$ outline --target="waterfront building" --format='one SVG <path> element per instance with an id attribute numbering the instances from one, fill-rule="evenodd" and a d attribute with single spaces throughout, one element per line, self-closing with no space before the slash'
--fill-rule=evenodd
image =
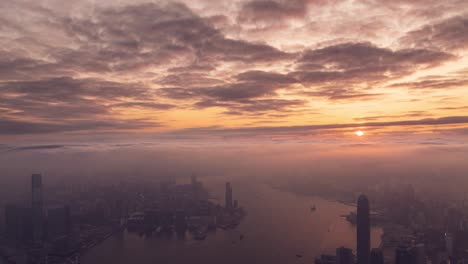
<path id="1" fill-rule="evenodd" d="M 364 195 L 360 195 L 358 199 L 357 206 L 357 264 L 369 264 L 370 256 L 370 211 L 368 198 Z"/>
<path id="2" fill-rule="evenodd" d="M 33 235 L 32 210 L 30 208 L 26 208 L 16 205 L 10 204 L 5 207 L 5 235 L 8 240 L 14 243 L 24 243 L 32 239 Z"/>
<path id="3" fill-rule="evenodd" d="M 383 264 L 384 262 L 384 258 L 382 250 L 378 248 L 374 248 L 371 250 L 370 257 L 370 264 Z"/>
<path id="4" fill-rule="evenodd" d="M 232 188 L 230 182 L 228 182 L 226 183 L 225 192 L 225 208 L 228 209 L 232 209 L 233 205 L 232 190 Z"/>
<path id="5" fill-rule="evenodd" d="M 32 188 L 32 210 L 33 232 L 33 238 L 34 242 L 42 242 L 43 238 L 43 227 L 44 223 L 43 218 L 43 207 L 42 178 L 42 174 L 33 174 L 31 178 Z"/>
<path id="6" fill-rule="evenodd" d="M 70 236 L 71 232 L 71 221 L 70 208 L 67 206 L 61 206 L 63 207 L 49 208 L 47 211 L 47 238 L 50 240 L 56 239 L 60 237 L 66 237 Z"/>
<path id="7" fill-rule="evenodd" d="M 398 247 L 397 247 L 395 251 L 395 264 L 412 264 L 413 262 L 411 261 L 413 261 L 409 248 L 406 246 L 402 246 L 402 245 Z"/>
<path id="8" fill-rule="evenodd" d="M 412 259 L 412 263 L 417 264 L 426 264 L 426 255 L 425 248 L 424 244 L 418 244 L 414 246 L 410 249 L 410 251 Z"/>
<path id="9" fill-rule="evenodd" d="M 341 247 L 336 249 L 336 264 L 353 264 L 354 262 L 352 251 L 352 249 L 343 247 Z"/>

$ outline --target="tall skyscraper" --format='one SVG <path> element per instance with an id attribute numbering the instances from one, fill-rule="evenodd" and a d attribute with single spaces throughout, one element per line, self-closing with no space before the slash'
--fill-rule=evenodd
<path id="1" fill-rule="evenodd" d="M 374 248 L 371 250 L 370 257 L 370 263 L 373 264 L 384 264 L 384 258 L 382 250 L 378 248 Z"/>
<path id="2" fill-rule="evenodd" d="M 42 186 L 42 178 L 41 174 L 33 174 L 31 178 L 32 182 L 32 209 L 33 231 L 33 238 L 35 242 L 41 242 L 43 238 L 43 209 Z"/>
<path id="3" fill-rule="evenodd" d="M 336 249 L 336 264 L 353 264 L 353 258 L 352 249 L 343 247 L 341 247 Z"/>
<path id="4" fill-rule="evenodd" d="M 369 203 L 368 198 L 364 195 L 360 195 L 358 199 L 357 206 L 357 264 L 369 264 L 370 258 L 370 215 Z"/>
<path id="5" fill-rule="evenodd" d="M 412 262 L 412 256 L 408 247 L 403 245 L 401 245 L 395 249 L 395 264 L 411 264 L 415 262 Z"/>
<path id="6" fill-rule="evenodd" d="M 232 188 L 230 182 L 228 182 L 226 183 L 225 198 L 225 206 L 227 209 L 231 209 L 233 205 L 232 194 Z"/>
<path id="7" fill-rule="evenodd" d="M 70 210 L 69 206 L 61 206 L 63 207 L 49 208 L 47 211 L 47 238 L 51 240 L 60 237 L 69 237 L 71 233 L 71 219 Z"/>
<path id="8" fill-rule="evenodd" d="M 418 244 L 414 246 L 410 249 L 410 251 L 412 260 L 411 263 L 418 264 L 426 264 L 426 256 L 425 245 L 423 244 Z"/>

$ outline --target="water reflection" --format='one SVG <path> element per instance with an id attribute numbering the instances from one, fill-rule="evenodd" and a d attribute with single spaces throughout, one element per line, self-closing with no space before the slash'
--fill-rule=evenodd
<path id="1" fill-rule="evenodd" d="M 334 253 L 336 248 L 340 246 L 355 248 L 356 242 L 356 229 L 340 216 L 354 209 L 350 206 L 316 197 L 300 196 L 292 193 L 280 191 L 263 184 L 244 183 L 235 183 L 234 188 L 234 194 L 248 214 L 238 227 L 233 230 L 218 230 L 208 233 L 208 237 L 202 241 L 194 240 L 188 232 L 179 232 L 171 236 L 166 236 L 145 238 L 135 234 L 125 232 L 117 236 L 112 237 L 89 251 L 82 259 L 82 263 L 87 264 L 113 263 L 117 264 L 130 263 L 153 263 L 157 261 L 165 263 L 187 263 L 191 262 L 202 263 L 291 263 L 299 261 L 311 264 L 316 256 L 323 253 Z M 223 201 L 224 181 L 213 181 L 205 184 L 216 199 Z M 373 228 L 371 234 L 373 247 L 378 246 L 380 242 L 381 228 Z M 311 205 L 315 205 L 316 210 L 310 211 Z M 300 260 L 297 255 L 301 256 Z"/>

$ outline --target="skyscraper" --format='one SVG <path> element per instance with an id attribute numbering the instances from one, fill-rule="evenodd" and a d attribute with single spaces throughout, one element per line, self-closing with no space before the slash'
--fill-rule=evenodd
<path id="1" fill-rule="evenodd" d="M 32 209 L 33 231 L 33 240 L 36 242 L 41 242 L 43 238 L 43 210 L 42 187 L 42 178 L 41 174 L 33 174 L 31 178 L 32 186 Z"/>
<path id="2" fill-rule="evenodd" d="M 50 208 L 47 211 L 47 237 L 51 240 L 60 237 L 66 237 L 70 236 L 71 230 L 71 219 L 70 210 L 69 206 L 60 206 L 62 207 Z"/>
<path id="3" fill-rule="evenodd" d="M 395 264 L 411 264 L 415 262 L 412 262 L 412 257 L 408 247 L 403 245 L 401 245 L 395 249 Z"/>
<path id="4" fill-rule="evenodd" d="M 378 248 L 374 248 L 371 250 L 370 257 L 370 263 L 373 264 L 383 264 L 384 262 L 384 258 L 382 250 Z"/>
<path id="5" fill-rule="evenodd" d="M 233 205 L 232 194 L 232 188 L 230 182 L 228 182 L 226 183 L 225 198 L 225 205 L 226 209 L 231 209 Z"/>
<path id="6" fill-rule="evenodd" d="M 370 256 L 370 230 L 369 201 L 365 195 L 360 195 L 358 199 L 357 206 L 357 264 L 369 264 Z"/>
<path id="7" fill-rule="evenodd" d="M 336 249 L 336 264 L 353 264 L 353 257 L 352 250 L 353 249 L 342 247 Z"/>

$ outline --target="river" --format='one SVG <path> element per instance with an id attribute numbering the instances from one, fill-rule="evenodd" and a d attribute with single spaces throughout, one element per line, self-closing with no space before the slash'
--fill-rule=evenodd
<path id="1" fill-rule="evenodd" d="M 142 264 L 165 263 L 169 264 L 188 263 L 222 263 L 226 264 L 243 263 L 261 263 L 276 264 L 299 263 L 313 263 L 316 256 L 326 253 L 334 254 L 336 247 L 345 246 L 355 250 L 356 242 L 356 233 L 355 228 L 340 216 L 354 209 L 354 207 L 316 197 L 299 195 L 274 189 L 265 184 L 249 183 L 233 183 L 234 197 L 247 210 L 247 215 L 236 229 L 227 231 L 219 229 L 215 232 L 209 233 L 207 239 L 202 241 L 192 240 L 188 234 L 185 239 L 176 238 L 147 238 L 126 232 L 113 236 L 97 246 L 89 250 L 81 259 L 83 264 L 100 264 L 109 263 L 116 264 L 137 263 Z M 224 182 L 217 181 L 210 183 L 207 188 L 217 200 L 223 201 Z M 381 228 L 371 228 L 371 239 L 373 248 L 380 244 Z M 317 210 L 313 212 L 309 209 L 315 203 Z M 240 240 L 240 234 L 244 234 L 244 239 Z M 298 259 L 297 254 L 303 256 Z"/>

